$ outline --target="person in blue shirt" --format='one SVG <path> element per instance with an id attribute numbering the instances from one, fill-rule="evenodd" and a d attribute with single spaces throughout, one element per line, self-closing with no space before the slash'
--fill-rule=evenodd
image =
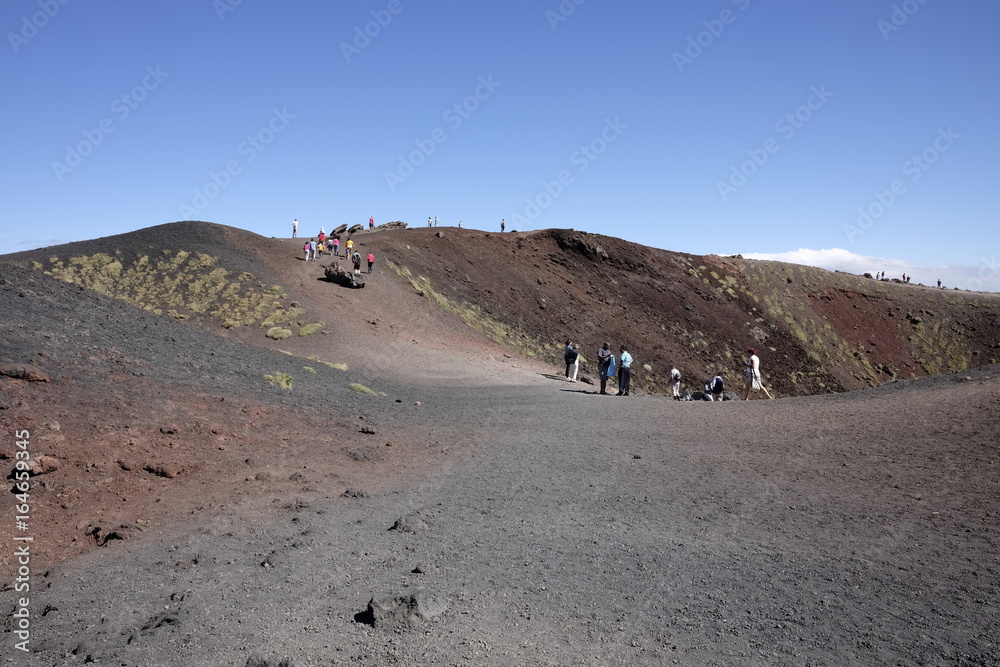
<path id="1" fill-rule="evenodd" d="M 617 395 L 622 396 L 626 396 L 630 395 L 630 367 L 633 359 L 627 350 L 626 346 L 622 345 L 620 349 L 618 379 L 619 390 Z"/>

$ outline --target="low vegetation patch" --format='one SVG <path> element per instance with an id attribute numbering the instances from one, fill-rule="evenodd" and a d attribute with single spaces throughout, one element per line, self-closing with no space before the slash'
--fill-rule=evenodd
<path id="1" fill-rule="evenodd" d="M 359 383 L 351 383 L 349 386 L 350 389 L 358 393 L 373 395 L 377 395 L 377 392 Z"/>
<path id="2" fill-rule="evenodd" d="M 282 286 L 261 284 L 251 273 L 232 273 L 219 266 L 219 258 L 202 253 L 163 250 L 161 254 L 144 255 L 128 261 L 120 252 L 62 258 L 58 256 L 48 257 L 48 263 L 34 262 L 31 267 L 48 275 L 124 301 L 149 311 L 204 326 L 213 325 L 228 329 L 256 325 L 267 330 L 301 317 L 305 312 L 297 303 L 283 304 L 288 297 Z"/>
<path id="3" fill-rule="evenodd" d="M 321 331 L 325 328 L 325 322 L 319 322 L 317 323 L 309 324 L 301 327 L 298 333 L 299 336 L 308 336 L 317 333 Z"/>
<path id="4" fill-rule="evenodd" d="M 265 335 L 269 338 L 275 340 L 282 340 L 290 337 L 293 335 L 291 330 L 278 327 L 273 327 L 267 331 Z"/>
<path id="5" fill-rule="evenodd" d="M 529 335 L 519 328 L 510 326 L 486 313 L 477 304 L 459 303 L 436 291 L 428 278 L 422 276 L 414 277 L 408 268 L 399 266 L 386 260 L 386 266 L 408 281 L 415 291 L 442 309 L 458 316 L 469 326 L 488 335 L 493 340 L 531 358 L 546 359 L 554 356 L 561 357 L 562 346 L 551 342 L 543 342 Z"/>
<path id="6" fill-rule="evenodd" d="M 286 390 L 291 390 L 293 386 L 293 377 L 291 374 L 284 372 L 277 372 L 272 375 L 265 375 L 264 378 Z"/>

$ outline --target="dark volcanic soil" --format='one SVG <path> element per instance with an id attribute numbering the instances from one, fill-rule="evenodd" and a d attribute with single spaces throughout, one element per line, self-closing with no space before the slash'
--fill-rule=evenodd
<path id="1" fill-rule="evenodd" d="M 347 290 L 320 280 L 321 266 L 297 260 L 296 241 L 258 239 L 217 226 L 162 227 L 90 245 L 83 254 L 120 250 L 134 255 L 180 242 L 285 289 L 329 333 L 274 342 L 247 326 L 228 331 L 159 316 L 66 283 L 0 264 L 0 312 L 4 313 L 1 364 L 33 364 L 50 382 L 0 377 L 0 424 L 6 465 L 14 469 L 15 431 L 29 430 L 31 457 L 53 456 L 60 467 L 31 478 L 29 531 L 14 530 L 15 496 L 9 496 L 2 536 L 31 536 L 29 653 L 18 651 L 14 549 L 4 549 L 4 652 L 13 664 L 226 665 L 277 664 L 286 656 L 296 664 L 547 665 L 1000 665 L 1000 594 L 999 366 L 904 381 L 851 393 L 753 402 L 674 402 L 659 396 L 599 397 L 590 384 L 563 382 L 560 368 L 515 354 L 436 306 L 384 265 L 387 258 L 421 276 L 419 248 L 457 236 L 358 235 L 381 261 L 365 290 Z M 453 296 L 490 278 L 467 260 L 453 286 L 433 277 L 431 288 Z M 933 290 L 922 315 L 904 301 L 905 333 L 944 313 Z M 537 317 L 522 289 L 482 308 L 505 307 L 526 323 Z M 980 307 L 970 345 L 988 350 L 990 314 Z M 832 317 L 841 302 L 823 298 L 841 288 L 816 283 L 807 286 Z M 295 378 L 290 391 L 262 378 L 282 371 Z M 863 315 L 875 322 L 882 305 L 858 302 Z M 886 349 L 898 340 L 887 335 L 867 341 Z M 582 315 L 565 326 L 589 328 Z M 309 357 L 346 364 L 345 371 Z"/>

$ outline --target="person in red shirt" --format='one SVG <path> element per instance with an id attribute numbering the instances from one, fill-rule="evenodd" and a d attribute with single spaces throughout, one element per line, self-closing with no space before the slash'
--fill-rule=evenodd
<path id="1" fill-rule="evenodd" d="M 375 259 L 374 254 L 370 252 L 367 256 L 367 260 L 368 274 L 372 274 L 372 269 Z"/>
<path id="2" fill-rule="evenodd" d="M 373 229 L 375 224 L 374 222 L 374 218 L 372 215 L 369 220 L 369 229 Z"/>

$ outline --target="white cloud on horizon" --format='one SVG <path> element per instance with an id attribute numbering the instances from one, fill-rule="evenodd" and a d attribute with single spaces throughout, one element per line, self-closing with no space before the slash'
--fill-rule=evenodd
<path id="1" fill-rule="evenodd" d="M 996 292 L 1000 291 L 1000 262 L 997 257 L 983 257 L 978 265 L 946 264 L 929 266 L 899 259 L 883 258 L 861 255 L 839 248 L 817 250 L 804 248 L 780 253 L 742 253 L 745 258 L 794 263 L 860 275 L 866 273 L 875 274 L 884 270 L 888 278 L 901 278 L 904 273 L 912 277 L 912 282 L 934 285 L 941 279 L 943 287 Z"/>

